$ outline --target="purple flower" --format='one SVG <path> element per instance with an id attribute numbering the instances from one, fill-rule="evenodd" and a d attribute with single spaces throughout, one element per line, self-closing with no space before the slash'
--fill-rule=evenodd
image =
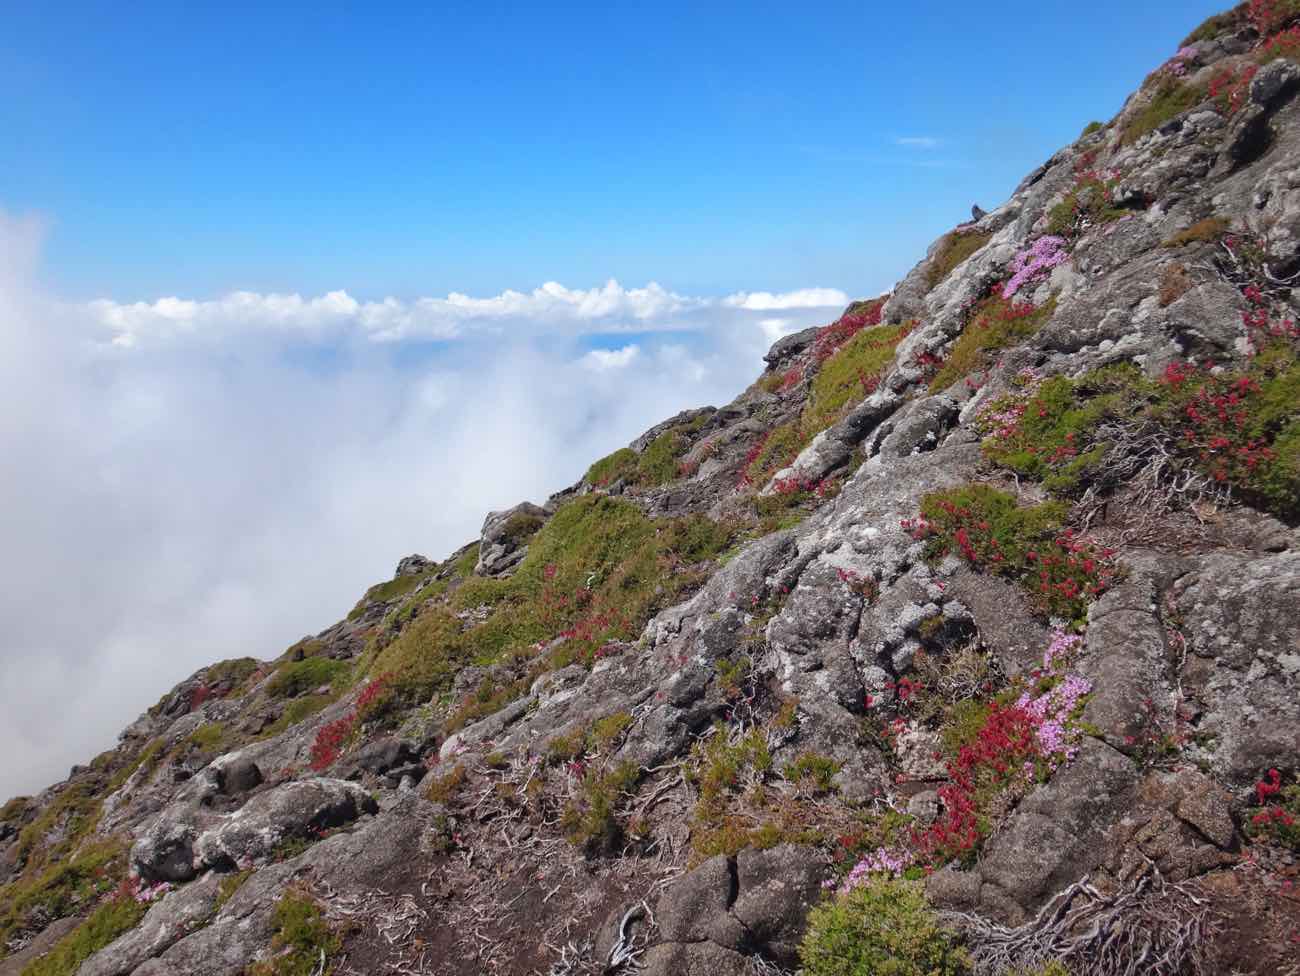
<path id="1" fill-rule="evenodd" d="M 1039 238 L 1029 247 L 1019 252 L 1013 260 L 1011 266 L 1012 276 L 1004 286 L 1002 292 L 1002 298 L 1011 299 L 1020 288 L 1034 280 L 1044 276 L 1067 259 L 1068 255 L 1065 249 L 1066 242 L 1063 238 L 1053 235 L 1046 235 Z"/>

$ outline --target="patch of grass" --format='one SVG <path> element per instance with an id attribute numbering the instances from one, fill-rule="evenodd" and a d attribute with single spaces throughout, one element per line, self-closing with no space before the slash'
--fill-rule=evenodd
<path id="1" fill-rule="evenodd" d="M 1166 248 L 1176 248 L 1185 246 L 1192 243 L 1203 243 L 1214 242 L 1225 235 L 1229 229 L 1230 223 L 1227 219 L 1220 217 L 1211 217 L 1200 221 L 1174 234 L 1163 242 L 1162 246 Z"/>
<path id="2" fill-rule="evenodd" d="M 441 804 L 446 804 L 450 802 L 464 785 L 467 779 L 467 772 L 462 764 L 457 763 L 451 770 L 441 776 L 435 777 L 431 782 L 426 793 L 428 799 L 433 802 Z"/>
<path id="3" fill-rule="evenodd" d="M 330 693 L 321 695 L 310 695 L 294 699 L 287 704 L 279 717 L 259 734 L 258 739 L 271 738 L 302 722 L 326 708 L 341 696 L 342 691 L 332 689 Z"/>
<path id="4" fill-rule="evenodd" d="M 897 344 L 910 327 L 885 325 L 861 330 L 824 363 L 813 379 L 808 402 L 801 418 L 805 445 L 814 436 L 840 419 L 849 407 L 866 398 L 874 389 L 883 370 L 892 363 Z"/>
<path id="5" fill-rule="evenodd" d="M 954 230 L 944 236 L 929 264 L 926 275 L 930 290 L 936 287 L 944 280 L 961 264 L 985 246 L 992 237 L 992 233 L 970 230 Z"/>
<path id="6" fill-rule="evenodd" d="M 623 762 L 611 770 L 605 771 L 592 768 L 584 772 L 578 794 L 566 807 L 561 816 L 561 824 L 569 841 L 591 856 L 616 853 L 623 841 L 623 827 L 617 815 L 618 807 L 623 794 L 634 786 L 639 776 L 639 767 L 633 762 Z"/>
<path id="7" fill-rule="evenodd" d="M 102 902 L 84 922 L 56 943 L 50 951 L 25 966 L 20 976 L 74 976 L 85 960 L 136 926 L 146 913 L 147 907 L 130 897 L 114 897 Z"/>
<path id="8" fill-rule="evenodd" d="M 846 895 L 838 896 L 812 909 L 808 929 L 799 949 L 805 976 L 956 976 L 969 971 L 969 959 L 954 933 L 942 926 L 926 900 L 919 883 L 876 877 Z"/>
<path id="9" fill-rule="evenodd" d="M 1129 118 L 1121 130 L 1121 144 L 1127 146 L 1204 101 L 1206 97 L 1205 90 L 1171 79 L 1162 79 L 1146 104 Z"/>
<path id="10" fill-rule="evenodd" d="M 222 723 L 211 722 L 201 725 L 185 739 L 185 746 L 194 748 L 205 752 L 218 750 L 223 743 L 226 730 Z"/>
<path id="11" fill-rule="evenodd" d="M 270 958 L 254 964 L 248 969 L 249 976 L 311 976 L 319 971 L 320 961 L 324 959 L 326 973 L 331 970 L 330 963 L 339 952 L 342 945 L 341 939 L 330 927 L 319 904 L 305 893 L 290 889 L 281 896 L 275 907 L 272 923 L 274 934 L 272 945 L 274 953 Z"/>
<path id="12" fill-rule="evenodd" d="M 10 799 L 0 808 L 0 822 L 16 823 L 21 820 L 27 809 L 30 801 L 29 797 L 18 796 Z"/>
<path id="13" fill-rule="evenodd" d="M 502 531 L 501 539 L 508 544 L 514 546 L 521 544 L 537 532 L 546 521 L 541 516 L 521 511 L 513 514 L 507 521 Z"/>
<path id="14" fill-rule="evenodd" d="M 691 435 L 699 431 L 710 417 L 705 413 L 659 434 L 639 454 L 630 447 L 618 450 L 592 464 L 584 477 L 584 481 L 596 487 L 604 487 L 621 480 L 629 484 L 644 487 L 660 486 L 676 479 L 679 474 L 679 459 L 688 453 L 692 445 Z"/>
<path id="15" fill-rule="evenodd" d="M 717 725 L 711 737 L 696 744 L 692 751 L 693 765 L 687 772 L 687 778 L 696 784 L 700 794 L 695 813 L 696 820 L 703 823 L 718 820 L 725 811 L 727 795 L 745 786 L 746 778 L 761 777 L 771 771 L 773 763 L 764 732 L 757 728 L 733 744 L 729 742 L 725 726 Z"/>
<path id="16" fill-rule="evenodd" d="M 833 779 L 843 765 L 827 756 L 810 751 L 802 754 L 793 761 L 785 765 L 782 772 L 787 780 L 797 784 L 809 786 L 817 792 L 830 792 L 833 788 Z"/>
<path id="17" fill-rule="evenodd" d="M 583 480 L 592 485 L 599 487 L 604 487 L 619 480 L 627 480 L 634 474 L 637 465 L 638 455 L 632 448 L 624 447 L 591 464 Z"/>
<path id="18" fill-rule="evenodd" d="M 146 743 L 134 760 L 121 768 L 109 781 L 105 789 L 105 795 L 115 792 L 123 786 L 126 782 L 137 770 L 144 768 L 151 772 L 155 768 L 165 751 L 166 743 L 163 738 L 156 738 Z"/>
<path id="19" fill-rule="evenodd" d="M 1062 201 L 1051 208 L 1048 213 L 1047 234 L 1075 240 L 1085 228 L 1118 220 L 1127 215 L 1128 211 L 1111 205 L 1111 192 L 1118 181 L 1104 179 L 1100 176 L 1084 173 L 1076 178 L 1075 184 L 1066 194 Z"/>
<path id="20" fill-rule="evenodd" d="M 205 673 L 205 680 L 210 686 L 229 682 L 237 690 L 250 677 L 260 669 L 261 663 L 255 659 L 250 657 L 224 660 L 208 667 Z"/>
<path id="21" fill-rule="evenodd" d="M 973 311 L 970 319 L 954 344 L 947 358 L 929 383 L 931 392 L 942 391 L 961 379 L 989 366 L 989 352 L 1009 347 L 1037 332 L 1050 320 L 1055 311 L 1056 298 L 1051 298 L 1041 306 L 1005 299 L 998 292 L 981 302 Z"/>
<path id="22" fill-rule="evenodd" d="M 66 860 L 74 853 L 82 842 L 91 835 L 99 820 L 102 795 L 90 782 L 76 782 L 71 784 L 49 803 L 34 820 L 20 831 L 17 842 L 17 862 L 24 865 L 24 873 L 28 874 L 48 864 Z M 48 840 L 52 835 L 61 838 L 53 841 Z"/>
<path id="23" fill-rule="evenodd" d="M 653 521 L 627 499 L 590 494 L 563 505 L 530 542 L 528 552 L 515 574 L 504 580 L 471 579 L 460 586 L 445 605 L 422 612 L 403 632 L 375 655 L 369 666 L 371 674 L 391 674 L 395 694 L 412 704 L 448 689 L 456 672 L 466 663 L 490 664 L 504 659 L 529 660 L 538 654 L 538 644 L 563 636 L 564 643 L 548 663 L 558 666 L 580 660 L 589 663 L 597 650 L 611 641 L 635 639 L 650 616 L 702 580 L 705 564 L 724 550 L 736 533 L 733 527 L 698 516 Z M 485 621 L 467 626 L 455 615 L 457 610 L 487 608 Z"/>
<path id="24" fill-rule="evenodd" d="M 1094 120 L 1086 125 L 1082 131 L 1079 138 L 1082 139 L 1102 130 L 1105 128 L 1105 124 L 1099 121 Z"/>
<path id="25" fill-rule="evenodd" d="M 430 572 L 420 574 L 411 574 L 399 576 L 391 580 L 371 586 L 349 614 L 348 619 L 353 620 L 360 616 L 368 606 L 378 603 L 387 603 L 410 594 L 428 580 Z"/>
<path id="26" fill-rule="evenodd" d="M 350 674 L 351 663 L 322 657 L 309 657 L 302 660 L 281 665 L 267 686 L 267 694 L 274 698 L 293 698 L 322 686 L 327 686 Z"/>

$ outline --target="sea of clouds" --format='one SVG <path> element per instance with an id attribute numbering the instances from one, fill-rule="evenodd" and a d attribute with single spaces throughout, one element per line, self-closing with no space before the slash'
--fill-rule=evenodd
<path id="1" fill-rule="evenodd" d="M 240 292 L 208 300 L 172 297 L 137 303 L 65 301 L 40 289 L 42 223 L 0 212 L 0 442 L 6 473 L 0 482 L 2 665 L 0 669 L 0 797 L 38 790 L 114 743 L 116 734 L 171 686 L 205 664 L 233 656 L 267 657 L 342 617 L 369 584 L 389 577 L 398 558 L 415 551 L 438 559 L 475 537 L 486 511 L 545 496 L 576 481 L 590 462 L 683 408 L 729 401 L 759 374 L 763 352 L 780 334 L 831 321 L 849 298 L 835 289 L 686 297 L 653 283 L 629 289 L 614 281 L 583 290 L 552 283 L 496 296 L 361 300 L 340 289 L 318 297 Z"/>

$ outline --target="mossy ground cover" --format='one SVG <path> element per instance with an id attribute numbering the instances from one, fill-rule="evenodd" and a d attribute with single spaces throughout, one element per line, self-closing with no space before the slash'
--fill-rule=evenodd
<path id="1" fill-rule="evenodd" d="M 709 414 L 702 414 L 689 421 L 664 431 L 651 441 L 640 454 L 630 448 L 622 448 L 592 464 L 584 476 L 584 481 L 594 486 L 604 487 L 621 480 L 633 486 L 650 487 L 666 484 L 678 477 L 680 459 L 688 453 L 693 443 L 692 437 L 709 419 Z"/>
<path id="2" fill-rule="evenodd" d="M 745 462 L 740 481 L 744 484 L 761 487 L 779 470 L 788 466 L 815 436 L 842 418 L 851 408 L 875 391 L 882 375 L 892 362 L 897 345 L 910 329 L 910 324 L 894 326 L 876 326 L 859 330 L 823 362 L 811 381 L 808 398 L 798 419 L 774 428 L 752 449 Z"/>
<path id="3" fill-rule="evenodd" d="M 1158 381 L 1149 379 L 1127 363 L 1095 370 L 1076 379 L 1053 377 L 1034 385 L 1030 391 L 996 400 L 981 416 L 985 456 L 998 465 L 1038 481 L 1055 493 L 1073 495 L 1104 480 L 1115 453 L 1133 449 L 1130 440 L 1159 436 L 1178 463 L 1170 468 L 1170 477 L 1183 468 L 1195 468 L 1257 506 L 1289 520 L 1300 514 L 1300 367 L 1293 344 L 1273 340 L 1237 369 L 1215 371 L 1186 364 L 1173 364 Z"/>
<path id="4" fill-rule="evenodd" d="M 293 698 L 323 686 L 329 686 L 349 674 L 351 670 L 350 662 L 321 657 L 307 657 L 300 661 L 284 663 L 280 667 L 267 685 L 267 694 L 274 698 Z"/>
<path id="5" fill-rule="evenodd" d="M 927 282 L 931 290 L 944 281 L 961 264 L 984 247 L 992 237 L 992 233 L 975 231 L 971 229 L 952 231 L 943 237 L 926 271 Z"/>
<path id="6" fill-rule="evenodd" d="M 28 918 L 37 913 L 48 920 L 65 917 L 79 910 L 113 888 L 125 873 L 125 847 L 114 840 L 85 845 L 73 855 L 48 860 L 49 866 L 41 870 L 30 869 L 16 880 L 0 889 L 0 950 L 23 928 Z"/>
<path id="7" fill-rule="evenodd" d="M 1055 297 L 1040 306 L 1001 297 L 1001 292 L 996 292 L 975 306 L 963 331 L 929 383 L 930 391 L 940 391 L 965 377 L 987 368 L 990 364 L 989 353 L 1013 345 L 1034 334 L 1050 320 L 1055 310 Z"/>
<path id="8" fill-rule="evenodd" d="M 110 897 L 101 903 L 86 920 L 55 944 L 50 951 L 24 967 L 21 976 L 74 976 L 84 961 L 138 924 L 148 908 L 130 896 Z"/>
<path id="9" fill-rule="evenodd" d="M 281 896 L 273 912 L 272 923 L 274 934 L 272 942 L 272 956 L 247 968 L 248 976 L 311 976 L 322 971 L 329 972 L 332 968 L 330 964 L 341 950 L 342 940 L 329 924 L 319 904 L 306 893 L 290 889 Z"/>
<path id="10" fill-rule="evenodd" d="M 393 704 L 414 704 L 448 688 L 456 672 L 464 665 L 533 660 L 544 642 L 565 638 L 545 667 L 590 660 L 609 642 L 634 639 L 650 615 L 702 580 L 707 564 L 729 545 L 736 528 L 698 516 L 653 521 L 628 500 L 592 493 L 562 506 L 531 541 L 528 553 L 514 575 L 506 579 L 466 578 L 442 604 L 423 611 L 367 662 L 370 674 L 391 676 Z M 471 611 L 480 615 L 469 623 L 456 615 Z M 488 693 L 483 707 L 489 707 L 496 695 Z"/>
<path id="11" fill-rule="evenodd" d="M 1130 145 L 1174 118 L 1204 101 L 1208 95 L 1205 90 L 1171 78 L 1161 78 L 1147 102 L 1127 120 L 1121 131 L 1121 144 Z"/>

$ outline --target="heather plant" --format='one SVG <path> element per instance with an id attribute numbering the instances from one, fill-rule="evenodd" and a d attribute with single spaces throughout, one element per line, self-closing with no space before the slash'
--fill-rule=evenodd
<path id="1" fill-rule="evenodd" d="M 794 760 L 783 765 L 782 774 L 786 780 L 817 792 L 825 793 L 833 790 L 833 779 L 843 765 L 839 762 L 827 756 L 812 751 L 808 751 L 801 754 Z"/>
<path id="2" fill-rule="evenodd" d="M 1237 29 L 1243 22 L 1248 6 L 1248 2 L 1243 2 L 1231 10 L 1213 15 L 1203 22 L 1185 38 L 1181 46 L 1185 47 L 1200 41 L 1211 40 L 1226 32 Z"/>
<path id="3" fill-rule="evenodd" d="M 1011 299 L 1021 288 L 1031 284 L 1050 274 L 1051 270 L 1064 263 L 1068 258 L 1065 239 L 1058 236 L 1046 235 L 1036 239 L 1031 246 L 1019 252 L 1014 259 L 1009 269 L 1013 276 L 1003 285 L 1001 293 L 1004 299 Z"/>
<path id="4" fill-rule="evenodd" d="M 1257 805 L 1249 812 L 1245 827 L 1246 835 L 1257 843 L 1264 841 L 1270 842 L 1296 853 L 1300 853 L 1300 782 L 1283 787 L 1281 773 L 1274 767 L 1255 786 Z"/>
<path id="5" fill-rule="evenodd" d="M 1242 65 L 1228 65 L 1219 70 L 1211 79 L 1207 92 L 1208 96 L 1222 114 L 1233 116 L 1241 109 L 1249 92 L 1249 87 L 1259 67 L 1256 63 Z"/>
<path id="6" fill-rule="evenodd" d="M 1091 227 L 1112 222 L 1127 216 L 1127 212 L 1113 204 L 1114 190 L 1120 180 L 1116 172 L 1103 172 L 1090 168 L 1095 160 L 1096 150 L 1091 150 L 1081 156 L 1075 171 L 1075 181 L 1062 200 L 1048 211 L 1047 236 L 1062 239 L 1067 242 L 1076 240 Z"/>
<path id="7" fill-rule="evenodd" d="M 1055 310 L 1055 298 L 1050 299 L 1041 306 L 1002 297 L 1001 293 L 994 293 L 975 306 L 965 327 L 953 346 L 946 360 L 939 365 L 929 383 L 930 391 L 942 391 L 961 379 L 989 366 L 989 353 L 1012 345 L 1033 334 L 1049 321 Z"/>
<path id="8" fill-rule="evenodd" d="M 1059 527 L 1066 509 L 1055 501 L 1032 506 L 1019 506 L 1013 496 L 981 483 L 929 494 L 922 499 L 920 518 L 903 520 L 903 528 L 926 543 L 926 554 L 932 559 L 955 553 L 973 566 L 1019 581 L 1045 614 L 1082 625 L 1089 603 L 1108 588 L 1116 573 L 1110 551 Z"/>
<path id="9" fill-rule="evenodd" d="M 1300 0 L 1250 0 L 1246 10 L 1246 17 L 1250 23 L 1263 37 L 1267 38 L 1281 30 L 1300 18 Z"/>
<path id="10" fill-rule="evenodd" d="M 932 289 L 941 283 L 960 265 L 984 247 L 992 237 L 992 233 L 970 230 L 954 230 L 942 238 L 926 272 L 928 285 Z"/>
<path id="11" fill-rule="evenodd" d="M 969 971 L 968 958 L 954 933 L 943 927 L 927 902 L 918 883 L 880 877 L 816 906 L 809 915 L 808 930 L 800 946 L 800 959 L 805 976 L 956 976 Z"/>

